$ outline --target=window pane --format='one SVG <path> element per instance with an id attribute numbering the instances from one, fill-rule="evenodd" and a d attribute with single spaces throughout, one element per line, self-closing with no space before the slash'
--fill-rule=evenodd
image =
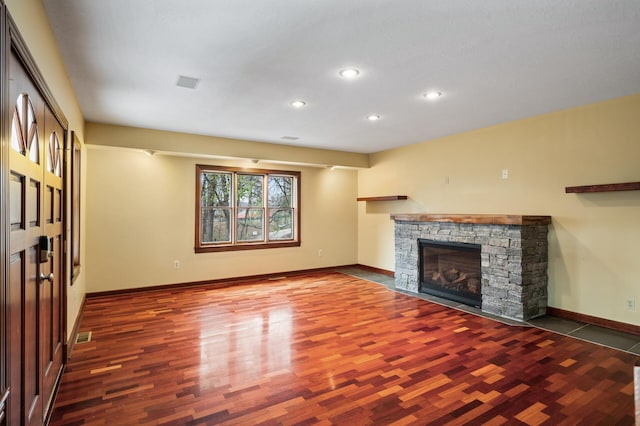
<path id="1" fill-rule="evenodd" d="M 264 176 L 260 175 L 255 175 L 237 174 L 237 202 L 238 207 L 263 207 L 263 180 Z"/>
<path id="2" fill-rule="evenodd" d="M 279 208 L 277 209 L 269 209 L 269 240 L 273 241 L 278 240 L 292 240 L 294 235 L 293 228 L 293 221 L 294 209 Z"/>
<path id="3" fill-rule="evenodd" d="M 269 176 L 268 181 L 268 199 L 269 207 L 292 207 L 292 199 L 293 177 L 287 176 Z"/>
<path id="4" fill-rule="evenodd" d="M 211 206 L 231 207 L 232 194 L 231 177 L 230 173 L 205 172 L 201 174 L 201 207 Z"/>
<path id="5" fill-rule="evenodd" d="M 232 213 L 230 208 L 226 208 L 202 207 L 201 223 L 202 225 L 201 229 L 202 233 L 201 238 L 201 243 L 208 243 L 231 242 L 231 219 Z"/>
<path id="6" fill-rule="evenodd" d="M 264 241 L 264 208 L 238 208 L 237 223 L 237 241 Z"/>

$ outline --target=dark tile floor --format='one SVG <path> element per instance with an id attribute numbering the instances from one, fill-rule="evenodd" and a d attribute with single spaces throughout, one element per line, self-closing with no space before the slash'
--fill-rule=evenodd
<path id="1" fill-rule="evenodd" d="M 577 321 L 569 320 L 549 315 L 523 322 L 501 318 L 485 313 L 478 309 L 445 299 L 429 295 L 411 293 L 395 288 L 395 281 L 393 277 L 356 267 L 336 268 L 340 272 L 387 286 L 391 290 L 396 291 L 436 303 L 490 318 L 513 325 L 532 326 L 580 339 L 634 354 L 640 355 L 640 336 Z"/>

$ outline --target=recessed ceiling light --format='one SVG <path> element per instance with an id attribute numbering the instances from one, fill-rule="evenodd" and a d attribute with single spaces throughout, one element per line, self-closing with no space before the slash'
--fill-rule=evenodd
<path id="1" fill-rule="evenodd" d="M 423 96 L 428 99 L 433 100 L 437 99 L 442 96 L 442 93 L 437 91 L 432 91 L 425 93 Z"/>
<path id="2" fill-rule="evenodd" d="M 299 137 L 293 136 L 289 136 L 286 135 L 281 137 L 281 139 L 285 140 L 294 141 L 299 139 Z"/>
<path id="3" fill-rule="evenodd" d="M 200 79 L 196 78 L 179 75 L 177 81 L 176 86 L 185 88 L 194 89 L 195 89 L 198 84 L 200 80 Z"/>
<path id="4" fill-rule="evenodd" d="M 306 102 L 302 100 L 293 100 L 295 101 L 291 101 L 290 104 L 292 106 L 295 108 L 301 108 L 305 106 L 306 104 Z"/>
<path id="5" fill-rule="evenodd" d="M 358 76 L 360 72 L 358 69 L 354 68 L 347 68 L 340 71 L 339 74 L 342 77 L 351 79 L 356 77 Z"/>
<path id="6" fill-rule="evenodd" d="M 376 121 L 380 119 L 381 117 L 381 116 L 376 114 L 372 114 L 367 117 L 367 119 L 370 121 Z"/>

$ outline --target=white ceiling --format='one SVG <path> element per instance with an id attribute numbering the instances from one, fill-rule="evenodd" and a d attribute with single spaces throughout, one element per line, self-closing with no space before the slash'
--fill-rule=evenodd
<path id="1" fill-rule="evenodd" d="M 91 121 L 260 141 L 369 153 L 530 116 L 640 92 L 640 0 L 166 0 L 43 0 L 86 120 Z M 202 79 L 194 90 L 175 86 L 179 75 Z M 337 72 L 350 65 L 361 70 L 359 77 L 350 81 L 340 78 Z M 443 96 L 433 103 L 422 96 L 428 90 L 442 91 Z M 308 103 L 303 109 L 292 109 L 289 102 L 301 98 Z M 374 112 L 382 119 L 371 123 L 365 118 Z M 282 140 L 283 136 L 299 137 L 297 141 Z"/>

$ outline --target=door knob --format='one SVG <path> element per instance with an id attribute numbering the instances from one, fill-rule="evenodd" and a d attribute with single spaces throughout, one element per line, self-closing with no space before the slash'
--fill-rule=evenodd
<path id="1" fill-rule="evenodd" d="M 41 272 L 39 276 L 39 278 L 41 282 L 45 280 L 47 280 L 53 283 L 54 275 L 53 273 L 49 273 L 48 276 Z"/>

